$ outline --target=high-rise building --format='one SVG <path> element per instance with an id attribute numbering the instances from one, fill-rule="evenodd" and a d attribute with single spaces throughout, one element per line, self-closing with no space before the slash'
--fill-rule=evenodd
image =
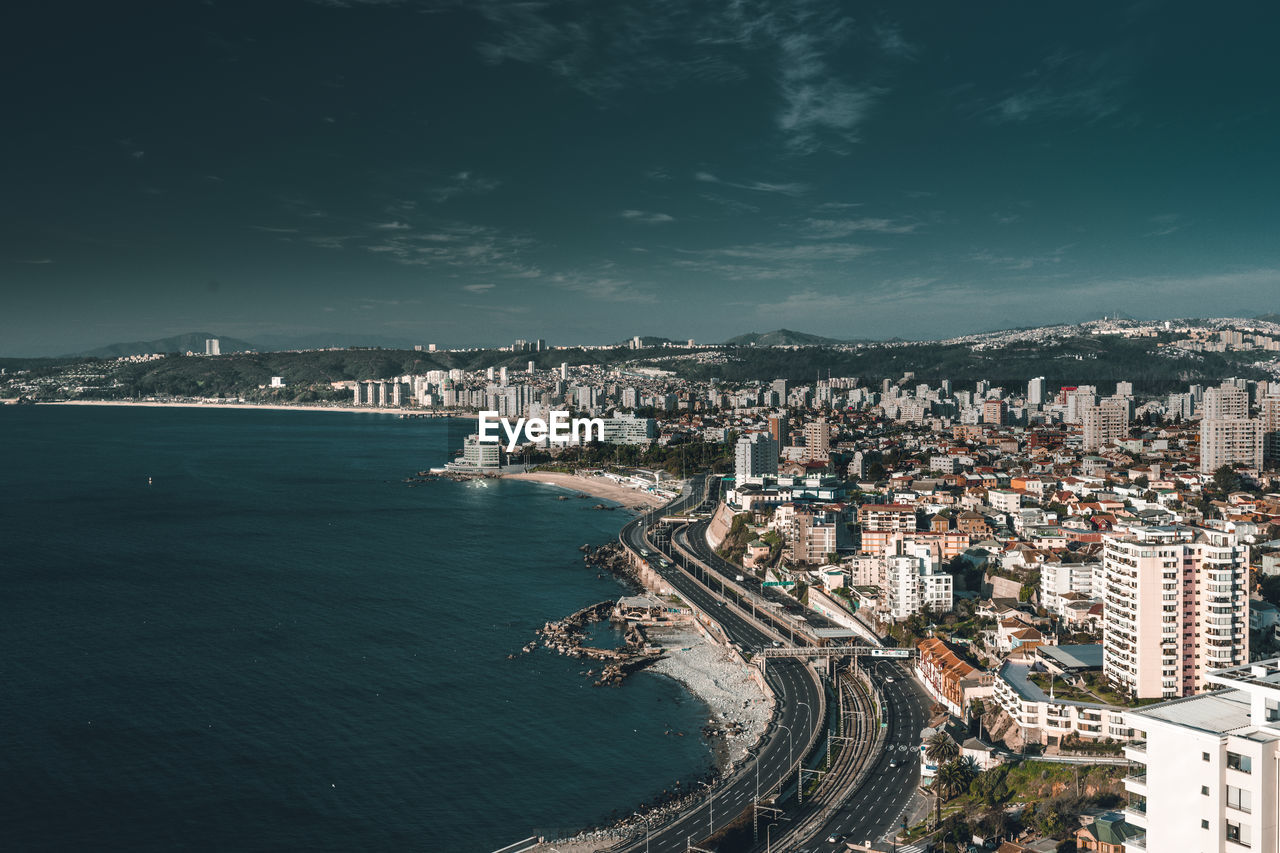
<path id="1" fill-rule="evenodd" d="M 1263 466 L 1263 422 L 1257 419 L 1226 417 L 1205 417 L 1200 424 L 1200 472 L 1213 473 L 1223 466 L 1243 465 L 1260 470 Z M 1208 405 L 1208 394 L 1206 394 L 1206 409 Z"/>
<path id="2" fill-rule="evenodd" d="M 1248 662 L 1248 550 L 1232 533 L 1204 528 L 1180 527 L 1135 527 L 1124 533 L 1104 536 L 1104 563 L 1106 574 L 1103 639 L 1103 673 L 1120 689 L 1137 698 L 1174 698 L 1202 691 L 1209 670 Z"/>
<path id="3" fill-rule="evenodd" d="M 1247 390 L 1225 384 L 1220 387 L 1206 389 L 1204 393 L 1203 410 L 1203 418 L 1226 419 L 1244 419 L 1249 417 L 1249 400 Z"/>
<path id="4" fill-rule="evenodd" d="M 1005 402 L 1002 400 L 984 400 L 982 413 L 983 423 L 999 426 L 1003 425 L 1005 421 Z"/>
<path id="5" fill-rule="evenodd" d="M 1083 450 L 1088 451 L 1095 451 L 1111 441 L 1117 440 L 1126 436 L 1129 424 L 1127 404 L 1109 399 L 1105 399 L 1098 405 L 1085 408 L 1082 413 L 1083 433 Z"/>
<path id="6" fill-rule="evenodd" d="M 779 450 L 777 445 L 768 433 L 753 433 L 739 437 L 735 447 L 735 480 L 738 485 L 750 482 L 759 482 L 765 475 L 777 475 Z"/>
<path id="7" fill-rule="evenodd" d="M 220 340 L 215 338 L 214 339 L 205 339 L 205 354 L 209 356 L 216 356 L 220 355 Z"/>
<path id="8" fill-rule="evenodd" d="M 1210 673 L 1205 680 L 1220 689 L 1193 697 L 1125 712 L 1124 721 L 1137 738 L 1123 749 L 1132 766 L 1124 782 L 1129 801 L 1124 820 L 1139 832 L 1125 843 L 1125 851 L 1191 851 L 1221 853 L 1280 850 L 1280 827 L 1276 821 L 1276 793 L 1280 788 L 1280 660 L 1272 659 Z"/>
<path id="9" fill-rule="evenodd" d="M 804 428 L 805 448 L 805 457 L 807 461 L 826 461 L 830 455 L 830 429 L 826 418 L 819 418 L 806 424 Z"/>
<path id="10" fill-rule="evenodd" d="M 779 448 L 779 452 L 788 445 L 789 432 L 787 415 L 784 413 L 769 416 L 769 431 L 772 438 L 777 444 Z"/>
<path id="11" fill-rule="evenodd" d="M 1045 378 L 1042 376 L 1031 379 L 1028 383 L 1027 398 L 1027 403 L 1029 407 L 1037 407 L 1043 405 L 1044 401 Z"/>
<path id="12" fill-rule="evenodd" d="M 888 555 L 886 562 L 886 601 L 890 616 L 895 620 L 903 620 L 916 613 L 927 611 L 938 614 L 952 610 L 954 579 L 951 574 L 941 571 L 932 548 L 925 544 L 898 542 L 895 554 Z"/>
<path id="13" fill-rule="evenodd" d="M 568 376 L 568 368 L 567 363 L 561 363 L 560 368 L 560 380 L 567 380 Z"/>
<path id="14" fill-rule="evenodd" d="M 1269 470 L 1280 466 L 1280 396 L 1270 396 L 1263 399 L 1261 403 L 1261 427 L 1263 434 L 1264 463 Z"/>
<path id="15" fill-rule="evenodd" d="M 508 386 L 508 369 L 506 366 L 502 366 L 499 371 L 499 384 L 502 386 Z"/>
<path id="16" fill-rule="evenodd" d="M 1115 395 L 1119 397 L 1133 397 L 1133 386 L 1132 382 L 1124 381 L 1117 381 Z"/>
<path id="17" fill-rule="evenodd" d="M 861 539 L 860 552 L 872 554 L 884 554 L 886 548 L 895 538 L 895 534 L 914 532 L 916 528 L 916 516 L 914 507 L 903 504 L 865 504 L 858 509 L 858 522 L 861 529 Z"/>

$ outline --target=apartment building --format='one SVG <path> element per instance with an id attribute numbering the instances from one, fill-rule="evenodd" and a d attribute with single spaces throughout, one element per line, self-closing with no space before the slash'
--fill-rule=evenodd
<path id="1" fill-rule="evenodd" d="M 932 697 L 947 708 L 948 712 L 954 716 L 965 718 L 972 700 L 990 698 L 993 690 L 993 675 L 964 661 L 940 639 L 928 638 L 917 644 L 918 656 L 915 666 L 916 673 Z"/>
<path id="2" fill-rule="evenodd" d="M 952 610 L 953 602 L 954 578 L 948 573 L 942 572 L 933 558 L 934 549 L 920 545 L 899 545 L 899 553 L 886 556 L 886 579 L 885 602 L 890 617 L 896 621 L 905 619 L 914 614 L 927 610 L 933 613 L 944 613 Z"/>
<path id="3" fill-rule="evenodd" d="M 1049 613 L 1060 616 L 1066 616 L 1066 603 L 1079 599 L 1069 595 L 1073 593 L 1086 598 L 1092 598 L 1094 594 L 1094 573 L 1099 563 L 1073 563 L 1047 562 L 1040 565 L 1040 586 L 1041 604 Z"/>
<path id="4" fill-rule="evenodd" d="M 1177 526 L 1134 528 L 1125 533 L 1104 535 L 1104 565 L 1106 573 L 1103 673 L 1115 684 L 1137 698 L 1171 698 L 1193 694 L 1203 689 L 1208 671 L 1248 662 L 1248 549 L 1231 533 L 1203 528 Z"/>
<path id="5" fill-rule="evenodd" d="M 1224 385 L 1220 387 L 1205 389 L 1203 403 L 1203 417 L 1218 419 L 1244 419 L 1249 417 L 1249 399 L 1247 390 L 1238 387 L 1234 385 Z"/>
<path id="6" fill-rule="evenodd" d="M 914 532 L 916 528 L 916 519 L 914 506 L 900 504 L 865 504 L 858 509 L 858 517 L 862 538 L 860 551 L 869 554 L 883 554 L 886 548 L 893 540 L 893 534 Z"/>
<path id="7" fill-rule="evenodd" d="M 1065 698 L 1062 694 L 1074 695 L 1065 681 L 1059 681 L 1057 689 L 1047 692 L 1031 679 L 1032 665 L 1007 660 L 1001 666 L 994 680 L 993 699 L 1006 713 L 1018 731 L 1013 740 L 1015 744 L 1058 745 L 1062 739 L 1072 736 L 1088 740 L 1129 740 L 1133 731 L 1125 720 L 1123 708 L 1094 702 Z M 1005 733 L 1006 743 L 1010 734 Z"/>
<path id="8" fill-rule="evenodd" d="M 1280 660 L 1272 659 L 1209 673 L 1206 682 L 1224 689 L 1126 712 L 1126 722 L 1141 738 L 1125 746 L 1125 755 L 1136 767 L 1124 781 L 1130 800 L 1124 819 L 1143 833 L 1126 842 L 1127 851 L 1185 851 L 1189 853 L 1243 853 L 1247 851 L 1280 852 L 1277 799 L 1280 794 Z"/>
<path id="9" fill-rule="evenodd" d="M 1224 465 L 1244 465 L 1258 470 L 1263 467 L 1264 430 L 1262 420 L 1246 418 L 1213 418 L 1207 417 L 1202 420 L 1200 428 L 1200 470 L 1204 473 L 1213 473 Z"/>
<path id="10" fill-rule="evenodd" d="M 761 483 L 766 475 L 777 475 L 779 452 L 778 446 L 769 433 L 755 433 L 740 437 L 735 446 L 735 484 L 739 486 L 750 482 Z"/>
<path id="11" fill-rule="evenodd" d="M 819 418 L 804 425 L 805 461 L 826 461 L 830 455 L 830 428 L 825 418 Z"/>
<path id="12" fill-rule="evenodd" d="M 1127 436 L 1129 424 L 1128 403 L 1111 399 L 1105 399 L 1099 405 L 1086 407 L 1082 413 L 1083 439 L 1083 449 L 1087 452 L 1096 451 L 1108 443 Z"/>

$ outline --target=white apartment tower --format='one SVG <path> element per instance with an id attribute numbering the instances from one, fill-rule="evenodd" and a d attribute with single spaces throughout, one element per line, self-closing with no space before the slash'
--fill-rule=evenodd
<path id="1" fill-rule="evenodd" d="M 1272 396 L 1263 399 L 1261 407 L 1262 414 L 1261 421 L 1261 427 L 1263 434 L 1263 445 L 1264 463 L 1269 469 L 1273 469 L 1280 465 L 1280 397 Z"/>
<path id="2" fill-rule="evenodd" d="M 952 610 L 954 578 L 951 574 L 940 571 L 931 546 L 921 543 L 897 543 L 897 547 L 890 547 L 886 562 L 886 603 L 892 620 L 903 620 L 914 614 L 927 610 L 933 613 L 944 613 Z"/>
<path id="3" fill-rule="evenodd" d="M 1264 439 L 1263 422 L 1257 419 L 1230 417 L 1205 417 L 1200 424 L 1200 472 L 1213 473 L 1223 466 L 1240 464 L 1257 469 L 1263 468 L 1263 451 Z"/>
<path id="4" fill-rule="evenodd" d="M 1231 385 L 1225 385 L 1220 387 L 1206 389 L 1204 393 L 1203 408 L 1203 417 L 1207 419 L 1211 418 L 1220 419 L 1226 418 L 1241 419 L 1249 418 L 1249 399 L 1247 390 Z"/>
<path id="5" fill-rule="evenodd" d="M 735 447 L 735 480 L 738 485 L 750 482 L 760 482 L 765 475 L 777 475 L 779 452 L 777 444 L 768 433 L 753 433 L 739 438 Z"/>
<path id="6" fill-rule="evenodd" d="M 220 340 L 215 338 L 216 339 L 205 339 L 206 354 L 210 356 L 216 356 L 220 355 Z"/>
<path id="7" fill-rule="evenodd" d="M 1028 384 L 1027 397 L 1026 402 L 1029 407 L 1037 407 L 1043 405 L 1044 399 L 1045 377 L 1037 377 L 1030 380 Z"/>
<path id="8" fill-rule="evenodd" d="M 1191 695 L 1204 689 L 1208 671 L 1245 663 L 1248 659 L 1248 549 L 1231 533 L 1203 528 L 1179 526 L 1139 528 L 1104 537 L 1104 565 L 1106 573 L 1103 637 L 1103 671 L 1110 681 L 1136 698 L 1173 698 Z"/>
<path id="9" fill-rule="evenodd" d="M 1124 819 L 1141 833 L 1125 841 L 1125 851 L 1188 851 L 1192 853 L 1277 853 L 1280 849 L 1277 800 L 1280 789 L 1280 660 L 1272 659 L 1208 674 L 1207 682 L 1224 689 L 1127 712 L 1123 717 L 1138 739 L 1125 746 L 1125 757 L 1136 765 L 1124 782 L 1130 800 Z"/>

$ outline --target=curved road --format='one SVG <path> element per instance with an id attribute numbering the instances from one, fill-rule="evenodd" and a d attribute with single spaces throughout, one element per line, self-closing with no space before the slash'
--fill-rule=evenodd
<path id="1" fill-rule="evenodd" d="M 747 809 L 758 795 L 767 792 L 788 779 L 810 734 L 823 721 L 816 719 L 821 687 L 812 671 L 799 661 L 780 659 L 768 664 L 766 678 L 777 699 L 775 722 L 757 749 L 757 760 L 748 772 L 741 772 L 728 783 L 717 786 L 713 796 L 672 823 L 653 827 L 647 838 L 643 834 L 624 849 L 676 853 L 709 837 Z M 769 638 L 723 603 L 721 599 L 672 567 L 661 572 L 666 580 L 686 601 L 714 618 L 731 640 L 746 650 L 769 644 Z M 620 538 L 637 552 L 651 549 L 644 539 L 645 517 L 634 519 L 623 528 Z M 695 494 L 701 494 L 701 484 L 695 480 Z"/>

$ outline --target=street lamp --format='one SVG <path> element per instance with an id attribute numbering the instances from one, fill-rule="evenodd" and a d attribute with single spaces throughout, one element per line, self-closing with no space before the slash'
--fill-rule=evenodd
<path id="1" fill-rule="evenodd" d="M 707 788 L 709 793 L 708 802 L 710 814 L 710 834 L 714 836 L 714 790 L 711 784 L 706 782 L 701 782 Z"/>
<path id="2" fill-rule="evenodd" d="M 644 821 L 646 829 L 645 840 L 645 849 L 646 853 L 649 853 L 650 824 L 648 820 L 647 815 L 643 815 L 638 812 L 633 815 L 634 816 L 640 818 Z"/>
<path id="3" fill-rule="evenodd" d="M 771 853 L 771 830 L 774 823 L 769 823 L 766 828 L 767 848 L 767 853 Z"/>
<path id="4" fill-rule="evenodd" d="M 802 773 L 799 766 L 797 766 L 797 802 L 802 804 L 803 800 L 802 781 L 803 783 Z M 812 722 L 812 710 L 808 703 L 802 701 L 795 704 L 802 705 L 806 708 L 806 723 Z"/>

